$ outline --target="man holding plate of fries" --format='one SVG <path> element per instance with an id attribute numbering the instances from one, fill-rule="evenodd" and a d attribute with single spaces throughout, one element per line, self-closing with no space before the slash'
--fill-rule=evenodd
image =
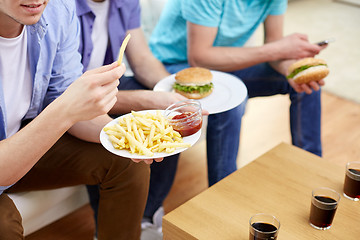
<path id="1" fill-rule="evenodd" d="M 187 99 L 181 95 L 173 92 L 154 92 L 150 90 L 162 79 L 170 75 L 163 65 L 151 53 L 141 28 L 140 17 L 140 5 L 138 0 L 113 0 L 109 1 L 99 0 L 76 0 L 78 16 L 82 26 L 81 41 L 79 51 L 82 56 L 82 61 L 85 70 L 112 62 L 117 59 L 122 43 L 128 41 L 125 54 L 134 76 L 123 76 L 120 80 L 118 100 L 109 113 L 116 116 L 134 111 L 153 109 L 163 109 L 176 102 Z M 234 110 L 239 112 L 239 122 L 228 122 L 225 115 L 219 116 L 221 123 L 227 130 L 214 133 L 218 138 L 211 142 L 219 147 L 208 146 L 208 155 L 213 156 L 214 161 L 207 165 L 211 174 L 210 185 L 236 170 L 236 159 L 239 139 L 235 137 L 235 142 L 231 137 L 231 143 L 225 142 L 230 140 L 226 135 L 239 132 L 242 108 L 240 107 Z M 152 163 L 151 168 L 150 186 L 148 200 L 145 210 L 143 228 L 149 226 L 154 235 L 158 234 L 157 239 L 161 239 L 161 231 L 157 232 L 157 227 L 162 228 L 153 224 L 152 219 L 156 211 L 161 214 L 163 201 L 169 192 L 173 182 L 177 166 L 178 155 L 168 157 L 160 163 Z M 95 213 L 95 221 L 97 218 L 98 194 L 99 186 L 87 186 L 90 194 L 90 201 Z M 142 240 L 147 237 L 142 235 Z M 132 38 L 128 37 L 130 33 Z"/>
<path id="2" fill-rule="evenodd" d="M 107 114 L 116 102 L 118 79 L 125 73 L 125 66 L 116 62 L 82 73 L 81 57 L 77 50 L 79 45 L 79 25 L 74 1 L 60 0 L 24 1 L 4 0 L 0 2 L 0 167 L 0 239 L 24 239 L 21 215 L 7 193 L 58 188 L 77 185 L 100 185 L 100 196 L 98 226 L 98 238 L 102 240 L 123 239 L 139 239 L 141 221 L 147 198 L 149 182 L 149 165 L 142 163 L 138 164 L 128 158 L 120 157 L 110 153 L 100 145 L 100 131 L 111 119 Z"/>
<path id="3" fill-rule="evenodd" d="M 187 99 L 180 94 L 165 92 L 160 93 L 147 89 L 152 89 L 157 82 L 163 78 L 170 75 L 161 63 L 152 55 L 140 26 L 140 8 L 139 1 L 127 0 L 99 0 L 76 0 L 77 14 L 82 27 L 81 31 L 79 52 L 82 56 L 82 62 L 84 67 L 84 71 L 102 66 L 117 60 L 121 61 L 122 50 L 121 47 L 123 43 L 127 44 L 125 53 L 135 77 L 129 77 L 123 76 L 120 80 L 119 90 L 116 103 L 109 113 L 114 117 L 134 111 L 157 109 L 166 109 L 170 104 Z M 94 210 L 95 221 L 98 225 L 99 185 L 87 185 L 91 205 Z M 156 188 L 150 187 L 149 194 L 161 199 L 165 198 L 171 187 L 173 179 L 169 180 L 166 187 L 159 192 Z M 168 166 L 164 166 L 160 163 L 153 163 L 151 173 L 155 174 L 159 172 L 165 171 Z M 171 168 L 176 169 L 178 155 L 173 155 L 165 159 L 171 166 Z M 154 207 L 147 205 L 147 215 L 152 216 L 160 206 Z M 156 186 L 156 181 L 164 181 L 153 177 L 149 180 L 154 182 L 151 186 Z"/>

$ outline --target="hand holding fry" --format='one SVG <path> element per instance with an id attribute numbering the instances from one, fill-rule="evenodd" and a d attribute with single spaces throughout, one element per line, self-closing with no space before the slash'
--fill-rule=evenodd
<path id="1" fill-rule="evenodd" d="M 68 112 L 71 118 L 75 122 L 89 120 L 101 115 L 105 114 L 112 108 L 116 101 L 117 87 L 119 83 L 119 79 L 125 71 L 125 65 L 118 66 L 117 63 L 115 63 L 85 72 L 82 76 L 72 83 L 67 89 L 59 98 L 54 101 L 63 103 L 63 111 L 64 113 Z"/>

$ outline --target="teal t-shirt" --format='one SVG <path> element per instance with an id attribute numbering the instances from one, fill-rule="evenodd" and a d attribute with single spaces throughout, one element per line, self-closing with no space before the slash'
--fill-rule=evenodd
<path id="1" fill-rule="evenodd" d="M 265 20 L 268 15 L 281 15 L 285 13 L 287 6 L 287 0 L 169 0 L 165 6 L 158 23 L 153 32 L 149 42 L 152 52 L 158 59 L 164 63 L 176 63 L 187 62 L 187 35 L 186 22 L 188 21 L 192 23 L 209 27 L 218 27 L 218 32 L 213 45 L 216 46 L 243 46 L 261 23 Z"/>

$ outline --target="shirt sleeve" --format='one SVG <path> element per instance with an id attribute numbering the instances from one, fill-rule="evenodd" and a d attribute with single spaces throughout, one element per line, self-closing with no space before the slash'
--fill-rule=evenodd
<path id="1" fill-rule="evenodd" d="M 3 192 L 4 191 L 13 185 L 9 185 L 11 186 L 0 186 L 0 196 Z"/>
<path id="2" fill-rule="evenodd" d="M 272 6 L 271 4 L 271 8 L 269 12 L 269 15 L 281 15 L 285 14 L 287 7 L 287 1 L 285 0 L 276 0 L 278 1 L 273 1 Z"/>
<path id="3" fill-rule="evenodd" d="M 181 4 L 182 17 L 188 21 L 192 23 L 209 27 L 217 27 L 221 19 L 222 10 L 223 2 L 225 0 L 183 0 Z"/>
<path id="4" fill-rule="evenodd" d="M 129 18 L 127 29 L 135 29 L 140 27 L 141 26 L 140 15 L 141 13 L 139 1 L 130 0 L 129 3 L 129 5 L 131 1 L 131 8 L 129 9 L 130 13 L 130 20 Z"/>
<path id="5" fill-rule="evenodd" d="M 81 76 L 83 68 L 81 62 L 81 57 L 79 51 L 78 53 L 79 43 L 80 25 L 76 14 L 75 3 L 68 1 L 66 7 L 68 11 L 63 11 L 63 16 L 58 16 L 62 18 L 59 22 L 56 36 L 51 35 L 50 37 L 56 37 L 58 42 L 57 45 L 57 50 L 53 62 L 51 72 L 51 77 L 46 95 L 44 101 L 44 107 L 45 107 L 62 94 L 68 87 L 71 83 Z"/>

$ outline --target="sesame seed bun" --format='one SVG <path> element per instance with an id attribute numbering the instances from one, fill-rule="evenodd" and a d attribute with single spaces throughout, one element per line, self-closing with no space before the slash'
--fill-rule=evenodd
<path id="1" fill-rule="evenodd" d="M 199 67 L 191 67 L 182 70 L 175 74 L 175 79 L 179 84 L 186 85 L 190 84 L 193 85 L 202 85 L 209 84 L 212 80 L 213 77 L 211 72 L 207 69 Z"/>
<path id="2" fill-rule="evenodd" d="M 290 66 L 288 70 L 289 74 L 290 74 L 294 71 L 304 66 L 308 66 L 310 67 L 304 70 L 303 70 L 296 74 L 292 77 L 295 83 L 300 84 L 307 83 L 311 81 L 318 81 L 326 77 L 329 73 L 329 69 L 325 60 L 321 59 L 313 58 L 304 58 L 294 63 Z"/>

